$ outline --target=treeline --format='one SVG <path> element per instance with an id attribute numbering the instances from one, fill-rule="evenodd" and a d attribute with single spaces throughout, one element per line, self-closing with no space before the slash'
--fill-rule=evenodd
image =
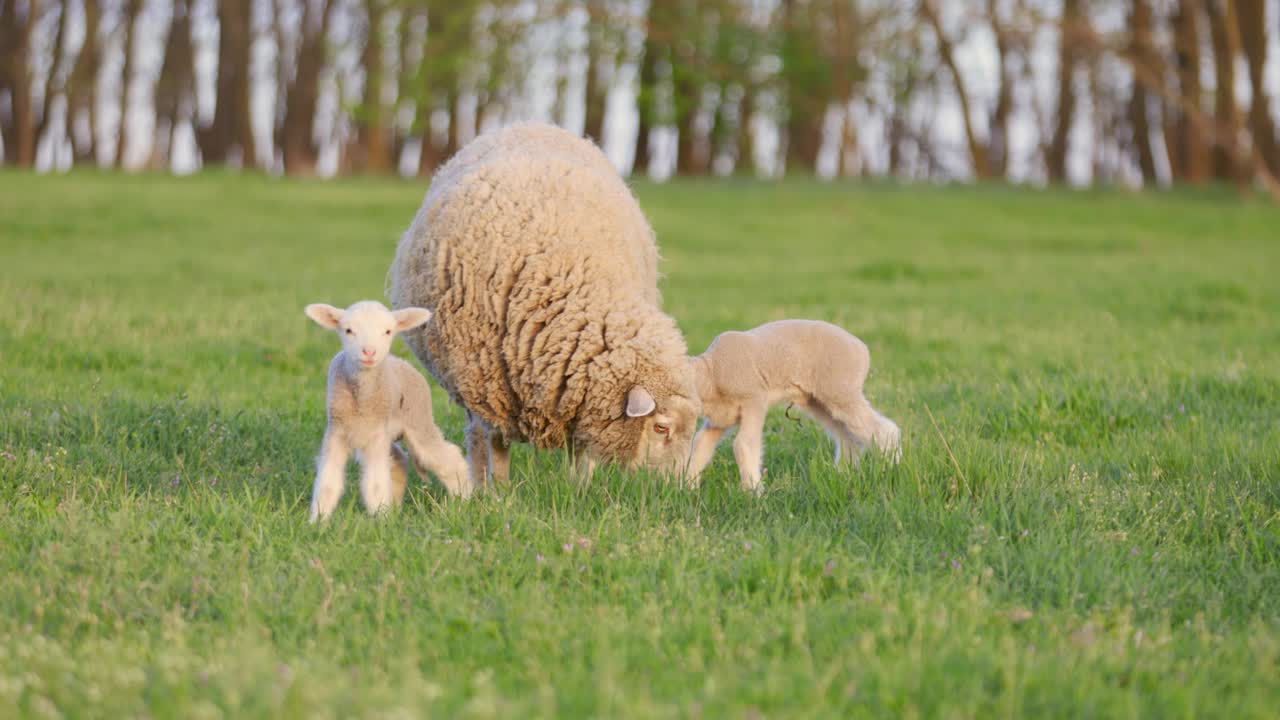
<path id="1" fill-rule="evenodd" d="M 576 127 L 603 143 L 612 125 L 634 169 L 694 175 L 739 172 L 889 175 L 917 179 L 964 177 L 1069 180 L 1152 184 L 1221 180 L 1277 192 L 1280 160 L 1272 102 L 1265 79 L 1269 42 L 1280 26 L 1260 0 L 489 0 L 0 0 L 0 127 L 6 164 L 65 166 L 70 163 L 168 168 L 184 146 L 196 167 L 228 165 L 309 176 L 328 152 L 332 172 L 428 174 L 479 129 L 520 119 L 545 119 Z"/>

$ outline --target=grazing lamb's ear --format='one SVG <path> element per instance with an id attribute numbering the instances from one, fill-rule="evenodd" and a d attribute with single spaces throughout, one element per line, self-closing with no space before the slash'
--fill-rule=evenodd
<path id="1" fill-rule="evenodd" d="M 403 332 L 420 326 L 426 323 L 430 318 L 432 314 L 429 310 L 416 307 L 409 307 L 392 312 L 396 322 L 395 332 Z"/>
<path id="2" fill-rule="evenodd" d="M 343 310 L 327 304 L 319 303 L 306 306 L 305 310 L 305 314 L 319 325 L 331 329 L 337 329 L 342 318 L 345 313 Z"/>
<path id="3" fill-rule="evenodd" d="M 656 407 L 655 401 L 651 394 L 646 389 L 641 386 L 635 386 L 628 392 L 626 411 L 627 417 L 641 417 L 649 415 L 655 411 Z"/>

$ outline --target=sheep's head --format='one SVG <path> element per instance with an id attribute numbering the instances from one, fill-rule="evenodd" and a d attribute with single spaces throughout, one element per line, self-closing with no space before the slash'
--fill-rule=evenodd
<path id="1" fill-rule="evenodd" d="M 391 311 L 377 301 L 360 301 L 344 310 L 322 303 L 308 305 L 305 309 L 306 315 L 323 327 L 335 330 L 342 341 L 344 354 L 352 368 L 369 369 L 379 366 L 389 353 L 395 334 L 420 326 L 430 320 L 431 314 L 429 310 L 413 307 Z"/>
<path id="2" fill-rule="evenodd" d="M 700 406 L 691 369 L 682 363 L 655 381 L 652 377 L 641 384 L 633 385 L 627 393 L 625 411 L 627 417 L 644 423 L 636 448 L 635 465 L 648 467 L 673 474 L 683 472 L 688 459 L 700 410 Z"/>

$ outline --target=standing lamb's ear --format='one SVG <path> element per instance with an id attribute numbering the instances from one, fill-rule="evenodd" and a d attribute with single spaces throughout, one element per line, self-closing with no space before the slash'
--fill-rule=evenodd
<path id="1" fill-rule="evenodd" d="M 321 303 L 307 305 L 305 309 L 305 314 L 319 325 L 331 329 L 337 329 L 345 311 L 330 305 Z"/>
<path id="2" fill-rule="evenodd" d="M 641 417 L 646 416 L 654 412 L 656 408 L 656 404 L 654 399 L 647 389 L 640 386 L 633 386 L 629 392 L 627 398 L 626 415 L 629 417 Z"/>
<path id="3" fill-rule="evenodd" d="M 400 333 L 418 327 L 426 323 L 430 318 L 432 314 L 429 310 L 423 308 L 413 307 L 396 310 L 392 313 L 396 323 L 395 332 Z"/>

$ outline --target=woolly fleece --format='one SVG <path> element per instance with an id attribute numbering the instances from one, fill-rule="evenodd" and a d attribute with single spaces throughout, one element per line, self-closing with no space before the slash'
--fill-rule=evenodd
<path id="1" fill-rule="evenodd" d="M 402 238 L 389 274 L 391 301 L 395 307 L 422 306 L 435 312 L 430 325 L 404 334 L 409 347 L 452 398 L 510 441 L 525 441 L 543 449 L 570 445 L 593 459 L 676 470 L 686 461 L 699 408 L 685 342 L 673 319 L 661 311 L 655 237 L 636 200 L 603 153 L 591 143 L 553 126 L 523 125 L 498 130 L 470 142 L 437 173 L 412 224 Z M 627 394 L 635 385 L 645 388 L 657 404 L 651 418 L 626 416 Z M 661 435 L 650 426 L 656 417 L 661 419 Z"/>

